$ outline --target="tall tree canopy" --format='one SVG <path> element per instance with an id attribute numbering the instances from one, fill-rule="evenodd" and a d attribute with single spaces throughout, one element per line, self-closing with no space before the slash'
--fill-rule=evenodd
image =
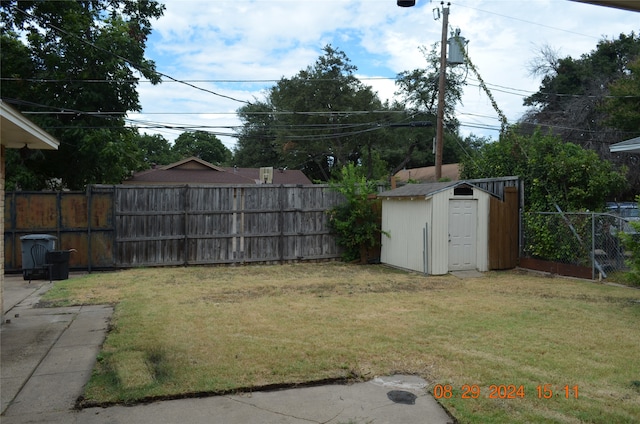
<path id="1" fill-rule="evenodd" d="M 192 132 L 185 132 L 178 136 L 174 143 L 172 151 L 180 160 L 191 156 L 194 156 L 213 164 L 218 165 L 229 165 L 232 157 L 232 152 L 213 134 L 203 131 L 196 131 Z"/>
<path id="2" fill-rule="evenodd" d="M 244 126 L 239 130 L 234 159 L 239 166 L 262 166 L 269 165 L 301 169 L 312 179 L 327 181 L 343 166 L 350 163 L 363 166 L 368 178 L 383 178 L 403 167 L 427 166 L 433 164 L 432 146 L 435 128 L 413 127 L 409 124 L 418 121 L 435 121 L 435 111 L 437 100 L 437 84 L 431 82 L 436 79 L 438 61 L 434 51 L 427 55 L 427 68 L 399 74 L 398 79 L 398 92 L 402 100 L 391 105 L 381 102 L 372 88 L 363 84 L 354 75 L 356 68 L 343 51 L 326 46 L 317 61 L 291 78 L 283 78 L 269 91 L 265 100 L 242 107 L 238 112 Z M 447 119 L 449 132 L 445 145 L 444 162 L 455 162 L 464 143 L 457 135 L 457 124 L 452 111 L 461 94 L 461 81 L 452 74 L 448 80 L 447 103 Z"/>
<path id="3" fill-rule="evenodd" d="M 273 113 L 274 108 L 269 103 L 258 101 L 238 109 L 238 115 L 243 124 L 238 133 L 238 140 L 234 150 L 234 164 L 243 167 L 255 167 L 270 166 L 279 167 L 284 166 L 284 161 L 281 156 L 277 141 L 277 130 L 275 126 L 275 116 Z"/>
<path id="4" fill-rule="evenodd" d="M 390 153 L 403 156 L 399 162 L 395 162 L 394 173 L 403 168 L 411 168 L 431 165 L 435 163 L 435 156 L 433 152 L 433 145 L 438 104 L 440 56 L 438 44 L 434 44 L 429 51 L 425 48 L 420 49 L 426 61 L 427 67 L 403 72 L 398 75 L 396 83 L 397 87 L 396 95 L 400 97 L 399 108 L 406 110 L 410 116 L 433 122 L 434 129 L 431 133 L 423 132 L 408 134 L 397 134 L 406 137 L 398 142 L 398 138 L 391 135 L 389 147 Z M 443 163 L 456 163 L 468 148 L 472 148 L 473 143 L 468 143 L 471 139 L 463 140 L 459 135 L 459 123 L 455 116 L 455 107 L 461 100 L 464 83 L 464 75 L 452 68 L 446 72 L 444 100 Z"/>
<path id="5" fill-rule="evenodd" d="M 328 45 L 323 48 L 324 54 L 313 64 L 291 78 L 283 78 L 269 90 L 265 101 L 242 107 L 238 112 L 244 123 L 244 128 L 240 131 L 236 156 L 245 160 L 267 159 L 279 161 L 276 165 L 302 170 L 309 178 L 328 181 L 333 171 L 348 163 L 357 163 L 361 158 L 361 147 L 380 139 L 375 112 L 382 110 L 382 105 L 375 92 L 369 87 L 362 84 L 353 74 L 356 68 L 343 52 Z"/>
<path id="6" fill-rule="evenodd" d="M 628 196 L 640 189 L 640 156 L 627 153 L 612 155 L 608 149 L 611 144 L 640 135 L 640 121 L 637 117 L 640 94 L 637 63 L 640 58 L 640 39 L 633 31 L 630 35 L 621 34 L 617 39 L 600 41 L 595 50 L 576 59 L 569 57 L 561 58 L 550 48 L 545 49 L 532 68 L 532 72 L 543 77 L 539 91 L 525 99 L 525 104 L 531 107 L 522 119 L 521 129 L 530 132 L 540 126 L 551 131 L 562 140 L 596 151 L 602 159 L 611 160 L 618 166 L 626 166 L 628 170 L 627 177 L 631 183 Z"/>
<path id="7" fill-rule="evenodd" d="M 153 62 L 144 58 L 146 40 L 151 31 L 151 20 L 162 16 L 164 6 L 153 0 L 98 0 L 84 1 L 60 0 L 56 1 L 1 1 L 0 10 L 4 28 L 1 35 L 2 63 L 2 81 L 0 92 L 3 99 L 26 113 L 38 112 L 28 116 L 62 142 L 58 151 L 39 152 L 25 158 L 13 153 L 7 160 L 7 181 L 10 185 L 13 179 L 25 189 L 40 189 L 48 179 L 61 179 L 63 187 L 79 189 L 90 183 L 117 183 L 132 170 L 139 168 L 139 149 L 136 143 L 137 135 L 134 130 L 125 128 L 125 112 L 141 110 L 136 89 L 140 75 L 157 84 L 160 80 Z"/>
<path id="8" fill-rule="evenodd" d="M 610 95 L 604 102 L 604 109 L 608 115 L 608 117 L 605 123 L 611 127 L 617 128 L 630 134 L 636 134 L 640 135 L 640 53 L 636 60 L 628 65 L 628 72 L 609 85 Z"/>
<path id="9" fill-rule="evenodd" d="M 506 176 L 520 176 L 524 182 L 526 209 L 530 211 L 555 211 L 556 204 L 566 211 L 589 210 L 602 210 L 608 196 L 614 196 L 623 191 L 626 185 L 624 170 L 616 171 L 610 161 L 602 161 L 594 151 L 586 149 L 572 143 L 564 143 L 557 137 L 537 130 L 531 135 L 523 134 L 515 128 L 503 135 L 499 141 L 482 145 L 473 155 L 462 158 L 462 178 L 484 178 Z"/>
<path id="10" fill-rule="evenodd" d="M 152 135 L 146 134 L 140 134 L 137 138 L 136 142 L 140 150 L 141 162 L 142 162 L 140 168 L 145 169 L 151 168 L 155 165 L 167 165 L 176 162 L 182 158 L 181 155 L 174 151 L 172 146 L 163 136 L 156 134 Z"/>

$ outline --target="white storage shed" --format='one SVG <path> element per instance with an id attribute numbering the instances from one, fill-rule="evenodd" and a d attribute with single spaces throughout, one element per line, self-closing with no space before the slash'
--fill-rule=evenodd
<path id="1" fill-rule="evenodd" d="M 456 181 L 424 184 L 411 184 L 377 195 L 382 201 L 382 228 L 389 236 L 382 235 L 381 262 L 389 265 L 433 275 L 445 274 L 451 271 L 473 270 L 484 271 L 489 270 L 489 213 L 492 194 L 485 190 L 467 181 Z"/>

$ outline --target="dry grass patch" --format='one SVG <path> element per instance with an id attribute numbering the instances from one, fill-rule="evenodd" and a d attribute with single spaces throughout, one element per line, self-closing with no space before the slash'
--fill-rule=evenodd
<path id="1" fill-rule="evenodd" d="M 460 280 L 454 276 L 426 277 L 381 266 L 357 266 L 335 263 L 274 266 L 139 269 L 62 281 L 48 295 L 46 301 L 68 303 L 117 303 L 112 327 L 85 395 L 88 403 L 129 402 L 151 397 L 180 396 L 191 393 L 217 393 L 276 384 L 294 384 L 336 378 L 366 378 L 398 372 L 419 374 L 434 384 L 450 384 L 454 395 L 441 401 L 460 422 L 633 422 L 640 414 L 640 331 L 637 325 L 640 314 L 640 291 L 575 280 L 546 278 L 515 272 L 488 273 L 482 278 Z M 536 386 L 550 384 L 557 394 L 565 385 L 579 386 L 579 399 L 538 399 Z M 490 385 L 495 384 L 524 386 L 526 396 L 518 399 L 488 399 Z M 461 399 L 461 389 L 464 384 L 480 386 L 482 395 L 477 399 Z"/>

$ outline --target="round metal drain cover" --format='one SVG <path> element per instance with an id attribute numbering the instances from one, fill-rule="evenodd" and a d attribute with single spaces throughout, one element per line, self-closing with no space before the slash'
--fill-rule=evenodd
<path id="1" fill-rule="evenodd" d="M 396 403 L 404 404 L 409 405 L 414 405 L 417 398 L 417 396 L 411 392 L 400 390 L 394 390 L 387 393 L 387 397 L 392 401 Z"/>

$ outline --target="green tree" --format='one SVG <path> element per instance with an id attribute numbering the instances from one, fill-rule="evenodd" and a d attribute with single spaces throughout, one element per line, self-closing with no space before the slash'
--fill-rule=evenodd
<path id="1" fill-rule="evenodd" d="M 640 135 L 640 54 L 637 59 L 628 65 L 629 72 L 609 85 L 610 97 L 605 100 L 603 107 L 607 113 L 608 117 L 605 122 L 609 126 L 627 131 L 633 135 Z"/>
<path id="2" fill-rule="evenodd" d="M 172 146 L 163 136 L 156 134 L 152 135 L 146 134 L 142 134 L 137 137 L 136 143 L 140 150 L 142 167 L 146 169 L 150 168 L 153 164 L 160 165 L 168 165 L 181 159 L 181 156 L 172 150 Z"/>
<path id="3" fill-rule="evenodd" d="M 420 49 L 426 61 L 426 67 L 403 72 L 399 74 L 396 83 L 398 88 L 396 94 L 401 100 L 401 109 L 405 109 L 410 116 L 434 123 L 430 131 L 413 132 L 405 137 L 411 141 L 400 145 L 400 149 L 395 149 L 396 154 L 403 151 L 404 159 L 396 164 L 395 173 L 401 169 L 427 166 L 435 164 L 435 156 L 433 152 L 433 139 L 435 135 L 435 130 L 438 102 L 440 55 L 438 45 L 434 44 L 429 51 L 425 48 Z M 464 83 L 464 75 L 453 68 L 447 70 L 445 85 L 443 152 L 443 163 L 457 163 L 462 152 L 460 147 L 464 142 L 458 133 L 459 123 L 455 116 L 455 107 L 461 100 Z"/>
<path id="4" fill-rule="evenodd" d="M 59 150 L 37 153 L 28 159 L 29 170 L 38 184 L 60 178 L 64 187 L 79 189 L 90 183 L 118 183 L 133 170 L 140 168 L 136 131 L 125 127 L 125 113 L 140 110 L 139 98 L 136 90 L 139 74 L 157 84 L 160 80 L 153 62 L 143 58 L 147 37 L 151 31 L 151 20 L 162 16 L 164 7 L 156 1 L 110 0 L 76 1 L 62 0 L 33 2 L 9 1 L 0 2 L 0 15 L 4 24 L 2 39 L 2 83 L 0 90 L 2 98 L 24 112 L 39 112 L 32 119 L 62 142 Z M 22 170 L 9 170 L 10 166 L 26 166 L 25 162 L 12 161 L 7 163 L 7 179 L 11 175 L 25 175 Z"/>
<path id="5" fill-rule="evenodd" d="M 328 45 L 323 48 L 324 53 L 315 63 L 291 78 L 283 78 L 269 90 L 265 101 L 242 107 L 238 112 L 245 125 L 241 131 L 236 156 L 246 164 L 278 159 L 279 165 L 302 170 L 310 179 L 328 181 L 334 171 L 349 163 L 361 162 L 363 150 L 383 141 L 380 123 L 374 113 L 383 107 L 376 94 L 369 86 L 363 85 L 354 75 L 355 67 L 344 53 Z"/>
<path id="6" fill-rule="evenodd" d="M 260 167 L 265 166 L 282 167 L 286 166 L 276 142 L 277 136 L 277 131 L 275 125 L 275 115 L 271 114 L 274 109 L 272 105 L 262 102 L 255 102 L 238 110 L 238 116 L 243 124 L 237 135 L 237 143 L 234 149 L 233 161 L 235 165 L 242 167 Z"/>
<path id="7" fill-rule="evenodd" d="M 640 38 L 633 32 L 628 35 L 622 34 L 616 39 L 599 41 L 594 50 L 576 59 L 571 57 L 560 58 L 551 48 L 545 48 L 530 70 L 535 75 L 542 76 L 542 81 L 538 92 L 526 98 L 524 104 L 531 107 L 522 119 L 520 130 L 531 133 L 540 126 L 564 140 L 597 152 L 601 159 L 611 161 L 620 168 L 626 165 L 629 184 L 626 194 L 620 193 L 624 198 L 640 191 L 640 177 L 639 154 L 610 154 L 609 144 L 637 136 L 640 132 L 638 121 L 626 120 L 638 110 L 638 97 L 620 98 L 610 98 L 614 93 L 631 91 L 631 96 L 637 96 L 637 62 L 640 57 Z"/>
<path id="8" fill-rule="evenodd" d="M 198 157 L 203 160 L 216 165 L 229 165 L 232 157 L 232 153 L 215 135 L 205 131 L 196 131 L 192 132 L 185 132 L 178 136 L 173 145 L 172 152 L 181 158 L 186 158 L 192 156 Z"/>
<path id="9" fill-rule="evenodd" d="M 403 168 L 426 166 L 435 163 L 432 149 L 435 127 L 410 127 L 410 122 L 427 121 L 434 123 L 437 98 L 437 72 L 438 60 L 434 51 L 426 55 L 428 62 L 427 68 L 399 74 L 398 93 L 403 101 L 392 103 L 381 103 L 376 93 L 368 86 L 362 84 L 354 75 L 356 68 L 342 51 L 326 46 L 317 61 L 291 78 L 282 78 L 269 92 L 264 101 L 258 101 L 237 110 L 244 126 L 238 131 L 238 142 L 234 155 L 235 163 L 244 166 L 263 166 L 266 162 L 275 166 L 301 169 L 313 180 L 328 181 L 342 166 L 351 163 L 362 167 L 368 179 L 383 179 Z M 443 160 L 446 164 L 456 162 L 468 147 L 457 133 L 458 124 L 453 113 L 454 104 L 460 99 L 462 80 L 458 73 L 450 72 L 447 84 L 447 130 L 445 137 Z"/>
<path id="10" fill-rule="evenodd" d="M 427 67 L 399 73 L 396 83 L 398 89 L 396 93 L 403 99 L 404 107 L 413 113 L 427 113 L 434 121 L 437 113 L 439 84 L 440 53 L 436 43 L 428 52 L 425 47 L 420 49 L 427 63 Z M 446 74 L 445 85 L 444 120 L 448 131 L 456 132 L 459 124 L 455 116 L 455 107 L 461 100 L 465 75 L 451 68 Z"/>
<path id="11" fill-rule="evenodd" d="M 596 153 L 571 143 L 564 143 L 557 137 L 538 130 L 531 135 L 522 134 L 516 129 L 512 129 L 498 141 L 482 145 L 473 155 L 462 158 L 462 178 L 482 178 L 508 176 L 518 176 L 524 181 L 525 195 L 525 208 L 529 211 L 555 211 L 556 204 L 566 211 L 603 210 L 607 197 L 622 191 L 626 185 L 625 170 L 617 171 L 610 162 L 601 160 Z"/>
<path id="12" fill-rule="evenodd" d="M 610 162 L 601 160 L 595 152 L 571 143 L 564 143 L 557 137 L 538 130 L 531 135 L 522 134 L 517 128 L 511 128 L 496 142 L 485 144 L 473 155 L 462 160 L 462 178 L 479 178 L 509 176 L 519 176 L 524 182 L 525 212 L 556 212 L 558 207 L 564 211 L 603 210 L 607 196 L 620 192 L 626 184 L 624 171 L 616 171 Z M 527 235 L 524 249 L 528 255 L 549 260 L 571 261 L 576 264 L 588 256 L 588 247 L 574 238 L 571 229 L 562 221 L 557 220 L 555 216 L 532 213 L 525 213 L 523 217 L 524 231 Z M 590 222 L 583 220 L 572 224 L 579 233 Z"/>

